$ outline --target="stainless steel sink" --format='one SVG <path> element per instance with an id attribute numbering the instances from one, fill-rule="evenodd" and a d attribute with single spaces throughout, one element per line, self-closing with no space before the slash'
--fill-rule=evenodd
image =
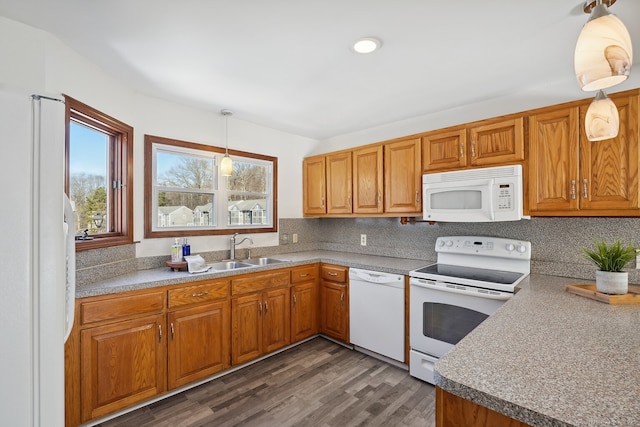
<path id="1" fill-rule="evenodd" d="M 253 267 L 256 265 L 238 261 L 221 261 L 216 263 L 207 264 L 207 266 L 216 271 L 223 271 L 239 269 Z"/>
<path id="2" fill-rule="evenodd" d="M 275 264 L 279 263 L 288 262 L 288 260 L 278 259 L 274 258 L 263 257 L 259 258 L 254 258 L 248 259 L 241 261 L 244 263 L 248 263 L 255 266 L 261 266 Z"/>

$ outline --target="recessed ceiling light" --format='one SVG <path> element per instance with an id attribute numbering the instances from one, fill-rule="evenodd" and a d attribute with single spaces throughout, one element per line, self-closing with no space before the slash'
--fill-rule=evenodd
<path id="1" fill-rule="evenodd" d="M 378 49 L 382 46 L 382 42 L 378 38 L 372 37 L 364 37 L 359 39 L 354 42 L 352 47 L 355 53 L 366 54 L 371 53 Z"/>

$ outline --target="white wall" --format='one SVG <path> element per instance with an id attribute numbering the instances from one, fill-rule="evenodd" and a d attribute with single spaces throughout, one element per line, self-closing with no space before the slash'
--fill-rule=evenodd
<path id="1" fill-rule="evenodd" d="M 0 57 L 2 61 L 0 68 L 0 85 L 22 88 L 38 93 L 63 93 L 106 113 L 134 127 L 134 239 L 140 242 L 135 250 L 138 257 L 168 254 L 173 239 L 144 239 L 143 233 L 144 167 L 144 135 L 149 134 L 205 144 L 224 146 L 223 120 L 218 111 L 207 111 L 139 94 L 121 83 L 51 35 L 0 16 Z M 241 117 L 233 116 L 229 119 L 229 142 L 230 148 L 278 157 L 278 215 L 284 218 L 302 218 L 302 159 L 312 151 L 318 141 L 289 134 L 243 121 Z M 194 237 L 190 239 L 193 252 L 220 250 L 228 248 L 228 237 L 220 236 Z M 269 246 L 278 244 L 278 233 L 265 233 L 252 236 L 255 246 Z"/>
<path id="2" fill-rule="evenodd" d="M 341 135 L 321 141 L 315 148 L 313 154 L 328 152 L 420 133 L 475 121 L 572 101 L 591 98 L 595 97 L 595 92 L 581 92 L 574 76 L 570 74 L 543 86 L 526 88 L 519 92 L 506 95 L 500 98 L 481 101 L 458 108 L 402 121 L 382 125 L 349 134 Z M 640 87 L 640 73 L 632 72 L 630 77 L 626 82 L 609 89 L 606 93 L 614 93 Z M 424 103 L 429 103 L 427 98 Z"/>

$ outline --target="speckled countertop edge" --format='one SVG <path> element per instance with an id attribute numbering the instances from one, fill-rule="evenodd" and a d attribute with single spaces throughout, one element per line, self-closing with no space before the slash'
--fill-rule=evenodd
<path id="1" fill-rule="evenodd" d="M 599 426 L 640 426 L 640 400 L 637 396 L 640 389 L 640 305 L 610 305 L 565 292 L 566 284 L 588 282 L 575 279 L 533 274 L 523 283 L 521 291 L 464 339 L 436 363 L 436 384 L 452 393 L 534 426 Z"/>
<path id="2" fill-rule="evenodd" d="M 412 270 L 433 263 L 432 261 L 377 256 L 329 251 L 310 251 L 278 254 L 274 258 L 286 260 L 287 262 L 221 272 L 210 272 L 191 274 L 185 271 L 175 272 L 168 268 L 162 268 L 138 271 L 82 286 L 76 289 L 76 298 L 80 298 L 110 294 L 121 292 L 151 288 L 234 276 L 242 274 L 286 268 L 318 262 L 323 262 L 355 268 L 359 268 L 396 274 L 406 275 Z"/>

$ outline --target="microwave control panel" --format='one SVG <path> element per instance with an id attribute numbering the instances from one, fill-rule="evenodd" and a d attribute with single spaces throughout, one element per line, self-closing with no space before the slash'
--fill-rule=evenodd
<path id="1" fill-rule="evenodd" d="M 514 199 L 515 195 L 513 189 L 513 183 L 501 183 L 495 185 L 497 192 L 497 210 L 499 211 L 512 210 L 514 207 Z"/>

